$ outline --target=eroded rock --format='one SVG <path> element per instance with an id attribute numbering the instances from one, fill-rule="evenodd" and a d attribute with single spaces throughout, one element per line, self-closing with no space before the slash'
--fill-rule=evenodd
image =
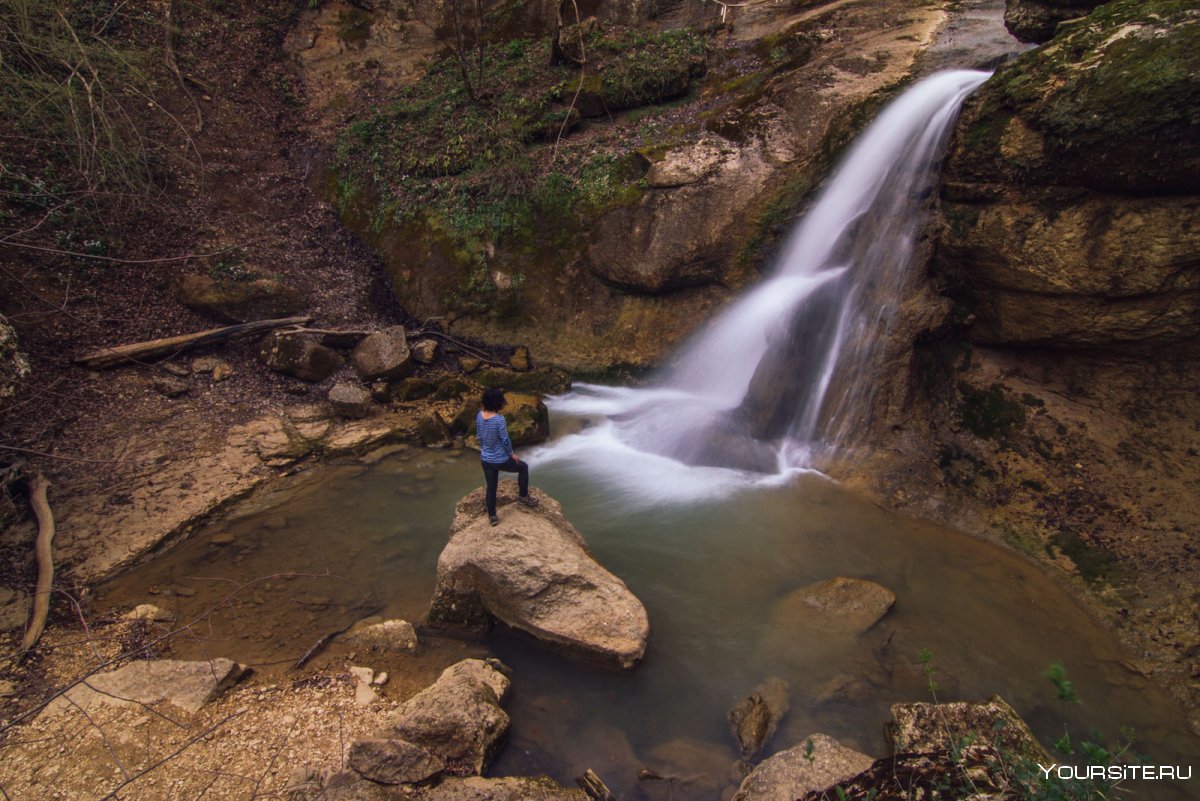
<path id="1" fill-rule="evenodd" d="M 501 671 L 502 665 L 494 660 L 467 659 L 447 668 L 435 683 L 401 705 L 389 719 L 382 736 L 386 739 L 399 739 L 420 747 L 444 762 L 446 772 L 455 775 L 479 775 L 490 761 L 510 721 L 500 704 L 511 683 Z"/>
<path id="2" fill-rule="evenodd" d="M 1200 183 L 1200 119 L 1191 111 L 1200 105 L 1200 17 L 1164 0 L 1116 0 L 1062 31 L 1053 43 L 1025 54 L 997 71 L 964 106 L 949 155 L 942 192 L 945 223 L 933 266 L 955 300 L 975 315 L 970 337 L 986 344 L 1063 347 L 1154 347 L 1154 343 L 1191 342 L 1200 334 L 1200 276 L 1194 268 L 1194 254 L 1200 250 L 1200 205 L 1194 190 Z M 1066 3 L 1042 3 L 1062 10 Z"/>
<path id="3" fill-rule="evenodd" d="M 494 619 L 527 633 L 546 645 L 629 669 L 643 657 L 650 628 L 645 609 L 623 582 L 595 562 L 582 536 L 565 517 L 557 501 L 537 491 L 540 505 L 531 508 L 516 504 L 516 482 L 503 481 L 498 494 L 499 527 L 489 526 L 481 487 L 458 502 L 449 541 L 438 560 L 438 576 L 427 624 L 444 628 L 486 626 Z"/>
<path id="4" fill-rule="evenodd" d="M 419 783 L 438 774 L 445 768 L 445 762 L 427 750 L 402 739 L 369 739 L 355 742 L 350 749 L 348 761 L 349 767 L 368 780 L 384 784 Z"/>

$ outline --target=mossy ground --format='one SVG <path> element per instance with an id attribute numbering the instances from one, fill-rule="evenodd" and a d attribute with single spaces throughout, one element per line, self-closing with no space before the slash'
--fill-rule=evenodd
<path id="1" fill-rule="evenodd" d="M 336 157 L 338 207 L 345 217 L 356 204 L 359 217 L 370 208 L 369 230 L 376 234 L 418 222 L 439 231 L 457 278 L 441 299 L 449 310 L 467 313 L 504 310 L 505 301 L 518 295 L 526 273 L 518 270 L 500 286 L 492 276 L 497 247 L 531 264 L 550 246 L 559 258 L 577 244 L 582 222 L 618 205 L 636 202 L 645 191 L 644 162 L 633 151 L 642 141 L 577 148 L 571 134 L 579 124 L 579 99 L 587 95 L 610 111 L 655 104 L 683 93 L 704 69 L 707 46 L 705 38 L 687 30 L 652 34 L 632 29 L 595 27 L 583 36 L 589 61 L 584 71 L 550 64 L 550 39 L 517 39 L 487 47 L 483 54 L 485 80 L 470 97 L 453 58 L 435 62 L 420 81 L 348 128 L 339 136 Z"/>

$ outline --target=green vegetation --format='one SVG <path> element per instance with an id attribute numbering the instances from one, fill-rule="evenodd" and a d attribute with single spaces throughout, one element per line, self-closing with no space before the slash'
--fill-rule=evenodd
<path id="1" fill-rule="evenodd" d="M 1082 22 L 1063 27 L 1050 44 L 1026 54 L 1000 70 L 978 95 L 963 141 L 968 157 L 984 175 L 999 165 L 1017 179 L 1027 175 L 1044 179 L 1044 166 L 1051 163 L 1056 173 L 1098 188 L 1167 187 L 1189 192 L 1198 176 L 1195 166 L 1200 150 L 1200 21 L 1190 0 L 1119 0 L 1101 6 Z M 1027 161 L 1020 149 L 1006 153 L 1001 143 L 1015 116 L 1042 138 L 1045 153 L 1035 164 Z"/>
<path id="2" fill-rule="evenodd" d="M 337 140 L 335 199 L 342 216 L 370 214 L 369 229 L 375 237 L 416 224 L 436 231 L 440 250 L 458 275 L 444 299 L 449 309 L 466 312 L 501 311 L 519 299 L 520 276 L 508 287 L 497 286 L 491 265 L 497 243 L 507 251 L 536 261 L 539 251 L 557 244 L 560 253 L 577 241 L 582 220 L 617 206 L 636 202 L 645 193 L 645 160 L 635 153 L 592 152 L 563 145 L 562 139 L 588 114 L 597 115 L 663 101 L 687 92 L 693 79 L 704 71 L 706 42 L 688 30 L 652 33 L 596 27 L 583 34 L 589 62 L 584 72 L 550 64 L 550 42 L 518 39 L 486 47 L 482 55 L 488 90 L 474 100 L 462 80 L 458 62 L 450 57 L 433 64 L 426 75 L 387 105 L 349 126 Z"/>
<path id="3" fill-rule="evenodd" d="M 165 152 L 155 131 L 147 128 L 147 108 L 157 108 L 154 94 L 158 88 L 150 67 L 152 53 L 139 43 L 162 40 L 161 21 L 146 4 L 63 2 L 48 0 L 0 0 L 0 39 L 4 40 L 0 63 L 0 106 L 5 110 L 0 125 L 0 186 L 12 212 L 47 210 L 61 218 L 67 206 L 96 204 L 101 201 L 143 202 L 153 191 Z"/>

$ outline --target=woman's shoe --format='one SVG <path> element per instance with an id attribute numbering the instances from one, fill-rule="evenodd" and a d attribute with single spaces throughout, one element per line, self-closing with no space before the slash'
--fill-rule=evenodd
<path id="1" fill-rule="evenodd" d="M 500 521 L 499 520 L 498 516 L 492 514 L 489 518 L 490 525 L 494 527 L 498 525 Z"/>
<path id="2" fill-rule="evenodd" d="M 521 496 L 517 498 L 517 502 L 523 505 L 532 507 L 538 505 L 540 501 L 536 498 L 531 496 Z"/>

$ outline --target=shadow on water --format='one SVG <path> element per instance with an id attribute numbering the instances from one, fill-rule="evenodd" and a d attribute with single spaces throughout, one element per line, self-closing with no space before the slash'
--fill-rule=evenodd
<path id="1" fill-rule="evenodd" d="M 649 609 L 652 631 L 648 656 L 636 671 L 616 674 L 543 651 L 521 637 L 497 630 L 481 643 L 432 640 L 408 665 L 410 679 L 388 689 L 400 699 L 458 658 L 494 654 L 513 668 L 510 739 L 491 770 L 492 774 L 546 773 L 568 784 L 590 766 L 620 795 L 635 796 L 638 767 L 697 777 L 684 794 L 713 801 L 732 781 L 729 771 L 737 754 L 724 717 L 734 703 L 770 675 L 782 677 L 791 687 L 791 709 L 767 750 L 788 748 L 821 731 L 873 756 L 887 752 L 881 729 L 891 703 L 930 698 L 917 653 L 932 650 L 942 699 L 975 699 L 999 693 L 1016 707 L 1045 742 L 1095 727 L 1114 741 L 1123 725 L 1138 730 L 1138 750 L 1153 764 L 1186 764 L 1197 743 L 1165 696 L 1122 666 L 1116 642 L 1045 575 L 1016 556 L 960 534 L 884 511 L 817 475 L 803 473 L 778 484 L 651 505 L 629 504 L 585 462 L 534 463 L 534 484 L 559 499 L 601 563 L 623 578 Z M 319 467 L 253 499 L 156 560 L 101 587 L 103 603 L 125 608 L 144 601 L 174 608 L 185 621 L 252 581 L 176 648 L 184 657 L 225 656 L 261 665 L 268 678 L 279 675 L 321 635 L 372 612 L 416 621 L 424 614 L 456 500 L 480 482 L 474 455 L 408 449 L 372 466 Z M 776 608 L 789 590 L 838 575 L 871 578 L 895 591 L 897 604 L 880 623 L 860 636 L 804 630 Z M 1064 663 L 1084 703 L 1058 703 L 1043 673 L 1054 660 Z M 342 671 L 350 655 L 334 647 L 312 665 Z M 1187 798 L 1187 792 L 1154 785 L 1144 798 Z M 404 664 L 371 664 L 404 676 Z M 284 572 L 303 577 L 261 579 Z"/>

